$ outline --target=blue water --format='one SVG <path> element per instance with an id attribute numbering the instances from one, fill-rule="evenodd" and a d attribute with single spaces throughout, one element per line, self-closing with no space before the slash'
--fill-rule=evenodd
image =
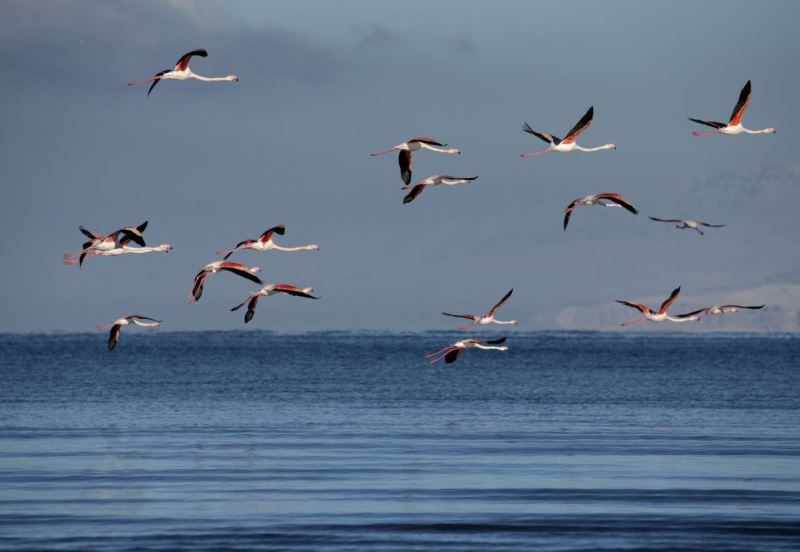
<path id="1" fill-rule="evenodd" d="M 139 550 L 158 549 L 239 550 L 799 550 L 800 541 L 800 339 L 788 337 L 603 334 L 512 334 L 509 353 L 468 350 L 455 365 L 430 367 L 422 356 L 456 339 L 456 334 L 367 334 L 178 333 L 125 331 L 116 352 L 106 352 L 104 334 L 0 336 L 0 547 L 11 549 Z"/>

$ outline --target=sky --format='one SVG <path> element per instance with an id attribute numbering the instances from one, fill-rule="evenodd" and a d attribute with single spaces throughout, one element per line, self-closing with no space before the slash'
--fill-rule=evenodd
<path id="1" fill-rule="evenodd" d="M 0 5 L 0 180 L 4 192 L 0 205 L 0 332 L 93 331 L 96 325 L 137 311 L 164 320 L 163 330 L 254 329 L 283 331 L 449 329 L 459 325 L 439 312 L 486 312 L 509 288 L 515 291 L 502 314 L 520 321 L 520 330 L 615 330 L 638 314 L 614 300 L 660 303 L 674 287 L 683 286 L 674 313 L 729 302 L 767 303 L 766 309 L 681 325 L 681 331 L 800 331 L 800 113 L 797 109 L 800 4 L 793 2 L 501 2 L 306 2 L 211 2 L 188 0 L 125 2 L 4 0 Z M 212 275 L 198 304 L 185 302 L 195 274 L 221 250 L 283 222 L 288 227 L 282 245 L 319 243 L 318 253 L 241 252 L 231 259 L 261 267 L 262 280 L 313 287 L 321 300 L 268 297 L 250 325 L 230 309 L 258 287 L 231 274 Z M 437 173 L 480 177 L 466 186 L 430 189 L 406 206 L 395 154 L 372 159 L 368 154 L 422 134 L 461 148 L 462 156 L 415 153 L 414 181 Z M 172 243 L 172 253 L 90 259 L 82 269 L 64 265 L 61 257 L 84 242 L 78 225 L 105 233 L 148 220 L 147 244 Z M 562 136 L 592 104 L 595 120 L 579 141 L 585 147 L 615 142 L 617 151 L 520 157 L 545 145 L 521 130 L 522 123 Z M 746 80 L 752 79 L 752 102 L 743 122 L 750 128 L 776 127 L 776 135 L 692 137 L 688 116 L 726 121 Z M 162 82 L 148 99 L 145 88 L 125 84 L 173 66 L 180 55 L 195 48 L 207 48 L 209 57 L 192 61 L 193 71 L 209 76 L 239 75 L 239 83 Z M 583 208 L 574 214 L 567 232 L 562 231 L 563 208 L 575 198 L 597 192 L 622 192 L 641 212 L 635 217 L 620 209 Z M 647 215 L 725 223 L 702 236 L 648 220 Z M 650 324 L 640 330 L 665 331 L 663 325 Z"/>

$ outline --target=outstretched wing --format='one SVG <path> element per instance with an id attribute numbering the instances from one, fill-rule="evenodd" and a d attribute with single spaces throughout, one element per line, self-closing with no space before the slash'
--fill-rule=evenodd
<path id="1" fill-rule="evenodd" d="M 462 349 L 458 348 L 452 350 L 445 355 L 445 362 L 446 364 L 450 364 L 456 361 L 461 353 Z"/>
<path id="2" fill-rule="evenodd" d="M 502 337 L 494 340 L 479 340 L 479 342 L 483 344 L 494 345 L 499 345 L 505 342 L 507 338 L 506 337 Z"/>
<path id="3" fill-rule="evenodd" d="M 733 305 L 724 305 L 719 308 L 725 312 L 725 309 L 735 308 L 738 309 L 751 309 L 756 310 L 764 308 L 766 306 L 764 304 L 760 305 L 753 306 Z"/>
<path id="4" fill-rule="evenodd" d="M 642 304 L 637 304 L 622 300 L 616 300 L 618 303 L 637 309 L 646 315 L 649 314 L 653 314 L 652 310 L 646 306 Z"/>
<path id="5" fill-rule="evenodd" d="M 673 290 L 669 297 L 662 303 L 659 309 L 658 314 L 662 314 L 666 313 L 669 308 L 674 302 L 677 298 L 680 292 L 681 288 L 680 286 Z"/>
<path id="6" fill-rule="evenodd" d="M 739 125 L 750 102 L 751 92 L 751 83 L 749 79 L 741 91 L 738 101 L 734 107 L 728 124 L 731 126 Z"/>
<path id="7" fill-rule="evenodd" d="M 488 316 L 493 316 L 507 301 L 513 293 L 513 287 L 493 308 L 489 311 Z"/>
<path id="8" fill-rule="evenodd" d="M 79 231 L 85 235 L 88 238 L 92 240 L 102 240 L 103 236 L 96 234 L 82 226 L 79 226 Z"/>
<path id="9" fill-rule="evenodd" d="M 284 235 L 286 228 L 284 224 L 280 224 L 267 230 L 260 235 L 259 241 L 263 242 L 267 242 L 272 238 L 273 234 Z"/>
<path id="10" fill-rule="evenodd" d="M 680 318 L 687 318 L 695 316 L 704 313 L 708 311 L 708 308 L 703 308 L 692 312 L 678 315 L 675 317 Z"/>
<path id="11" fill-rule="evenodd" d="M 423 192 L 426 186 L 423 184 L 418 184 L 412 188 L 410 192 L 403 198 L 403 203 L 406 204 L 411 202 Z"/>
<path id="12" fill-rule="evenodd" d="M 110 330 L 108 342 L 108 350 L 113 351 L 119 341 L 121 326 L 120 324 L 114 324 Z"/>
<path id="13" fill-rule="evenodd" d="M 599 199 L 604 199 L 616 203 L 630 212 L 634 214 L 638 214 L 638 210 L 623 196 L 619 194 L 613 193 L 602 193 L 595 196 Z"/>
<path id="14" fill-rule="evenodd" d="M 476 321 L 480 319 L 480 315 L 470 314 L 456 314 L 444 312 L 442 312 L 442 314 L 447 316 L 467 319 L 471 320 Z"/>
<path id="15" fill-rule="evenodd" d="M 189 66 L 192 56 L 199 56 L 204 58 L 208 56 L 207 50 L 203 49 L 197 49 L 184 54 L 178 61 L 174 69 L 176 71 L 185 71 Z"/>
<path id="16" fill-rule="evenodd" d="M 150 94 L 154 88 L 160 81 L 160 77 L 166 73 L 170 72 L 170 70 L 164 70 L 157 73 L 156 74 L 152 83 L 148 90 L 147 96 L 149 97 Z"/>
<path id="17" fill-rule="evenodd" d="M 724 224 L 712 224 L 701 221 L 697 221 L 700 225 L 708 227 L 723 227 L 726 225 Z"/>
<path id="18" fill-rule="evenodd" d="M 534 130 L 526 121 L 523 126 L 523 130 L 527 133 L 531 134 L 548 143 L 553 144 L 558 144 L 562 140 L 550 134 Z"/>
<path id="19" fill-rule="evenodd" d="M 246 266 L 238 263 L 227 262 L 222 264 L 219 268 L 219 270 L 225 270 L 231 272 L 261 285 L 264 285 L 261 279 L 249 271 L 248 271 Z"/>
<path id="20" fill-rule="evenodd" d="M 401 177 L 405 184 L 410 184 L 412 176 L 413 163 L 413 159 L 410 151 L 404 150 L 400 150 L 398 157 L 398 162 L 400 167 Z"/>
<path id="21" fill-rule="evenodd" d="M 274 285 L 273 289 L 282 293 L 294 296 L 309 298 L 313 299 L 317 299 L 319 298 L 310 294 L 311 288 L 300 288 L 289 284 L 279 283 Z"/>
<path id="22" fill-rule="evenodd" d="M 662 219 L 655 217 L 651 216 L 647 217 L 654 221 L 669 223 L 681 223 L 685 221 L 678 219 Z"/>
<path id="23" fill-rule="evenodd" d="M 593 106 L 591 106 L 584 115 L 572 129 L 567 134 L 562 143 L 569 144 L 574 143 L 581 134 L 590 126 L 593 116 Z"/>
<path id="24" fill-rule="evenodd" d="M 717 129 L 723 128 L 727 126 L 725 123 L 695 119 L 690 117 L 689 120 L 693 122 L 711 127 Z"/>
<path id="25" fill-rule="evenodd" d="M 443 147 L 447 144 L 440 143 L 432 138 L 428 137 L 417 137 L 408 141 L 408 143 L 412 143 L 416 142 L 425 143 L 431 145 Z"/>

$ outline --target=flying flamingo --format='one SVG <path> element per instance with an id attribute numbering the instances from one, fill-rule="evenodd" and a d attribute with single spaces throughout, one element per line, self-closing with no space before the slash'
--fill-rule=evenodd
<path id="1" fill-rule="evenodd" d="M 160 80 L 170 79 L 171 80 L 185 80 L 191 78 L 206 82 L 229 81 L 240 81 L 237 75 L 228 75 L 224 77 L 207 77 L 196 74 L 188 67 L 193 56 L 207 57 L 209 53 L 204 49 L 197 49 L 183 55 L 172 70 L 168 69 L 159 72 L 151 78 L 136 80 L 129 82 L 127 86 L 133 86 L 153 81 L 147 93 L 148 97 L 153 89 Z"/>
<path id="2" fill-rule="evenodd" d="M 654 221 L 668 223 L 676 223 L 676 228 L 681 229 L 692 229 L 704 236 L 704 232 L 698 227 L 700 226 L 720 228 L 725 226 L 725 224 L 712 224 L 701 221 L 678 219 L 662 219 L 650 216 L 648 217 Z"/>
<path id="3" fill-rule="evenodd" d="M 207 264 L 195 277 L 194 282 L 189 298 L 189 303 L 196 303 L 201 297 L 203 292 L 205 281 L 210 275 L 223 270 L 231 272 L 261 285 L 265 284 L 255 274 L 260 271 L 260 267 L 248 267 L 239 263 L 223 261 L 218 261 Z"/>
<path id="4" fill-rule="evenodd" d="M 435 152 L 449 154 L 459 154 L 462 152 L 457 148 L 446 148 L 447 144 L 440 143 L 429 137 L 417 137 L 382 151 L 371 153 L 373 157 L 382 155 L 397 150 L 400 152 L 398 158 L 402 179 L 405 184 L 410 184 L 412 176 L 413 161 L 411 152 L 423 149 Z"/>
<path id="5" fill-rule="evenodd" d="M 436 352 L 426 355 L 426 359 L 432 364 L 444 359 L 447 364 L 455 362 L 463 350 L 474 348 L 490 350 L 508 351 L 508 346 L 499 346 L 506 341 L 506 337 L 493 340 L 470 339 L 459 341 Z"/>
<path id="6" fill-rule="evenodd" d="M 638 214 L 637 209 L 622 195 L 614 193 L 600 193 L 576 199 L 567 206 L 564 210 L 565 214 L 563 224 L 564 231 L 566 231 L 568 223 L 573 211 L 581 206 L 588 206 L 599 205 L 605 207 L 622 207 L 634 214 Z"/>
<path id="7" fill-rule="evenodd" d="M 719 122 L 689 118 L 690 121 L 714 128 L 716 130 L 701 132 L 693 130 L 692 134 L 697 137 L 715 134 L 736 135 L 741 133 L 756 134 L 773 134 L 776 132 L 774 128 L 767 128 L 759 130 L 752 130 L 744 128 L 741 121 L 750 102 L 751 92 L 751 83 L 749 79 L 740 93 L 739 99 L 735 105 L 728 123 L 727 124 Z"/>
<path id="8" fill-rule="evenodd" d="M 217 255 L 224 256 L 224 259 L 228 259 L 232 253 L 242 250 L 266 251 L 273 250 L 288 252 L 307 250 L 319 250 L 319 246 L 314 244 L 292 247 L 283 247 L 278 245 L 273 242 L 274 234 L 285 235 L 285 225 L 281 224 L 265 231 L 257 240 L 249 239 L 239 242 L 233 249 L 217 251 Z"/>
<path id="9" fill-rule="evenodd" d="M 129 226 L 116 231 L 107 236 L 95 233 L 79 225 L 79 230 L 90 240 L 83 243 L 80 251 L 64 254 L 64 264 L 73 265 L 77 263 L 81 266 L 87 255 L 91 253 L 89 256 L 95 256 L 98 252 L 107 251 L 126 245 L 132 241 L 141 246 L 145 246 L 145 242 L 142 234 L 147 227 L 148 220 L 136 227 Z M 76 262 L 75 257 L 79 257 Z"/>
<path id="10" fill-rule="evenodd" d="M 261 296 L 267 297 L 280 293 L 294 296 L 315 299 L 319 299 L 310 293 L 314 291 L 311 287 L 301 288 L 283 283 L 278 283 L 265 286 L 260 290 L 251 294 L 241 303 L 230 310 L 236 311 L 246 304 L 248 305 L 244 320 L 247 324 L 254 316 L 258 301 Z"/>
<path id="11" fill-rule="evenodd" d="M 435 175 L 425 179 L 414 185 L 406 184 L 400 188 L 404 190 L 412 189 L 405 197 L 403 201 L 404 204 L 409 203 L 422 193 L 426 186 L 431 186 L 442 185 L 451 186 L 468 183 L 477 179 L 479 177 L 458 177 L 447 175 Z"/>
<path id="12" fill-rule="evenodd" d="M 107 250 L 99 250 L 95 251 L 81 252 L 80 259 L 76 259 L 74 255 L 65 255 L 64 262 L 69 265 L 73 265 L 84 260 L 84 258 L 91 258 L 97 256 L 103 257 L 110 256 L 117 256 L 129 254 L 164 253 L 170 252 L 173 248 L 171 244 L 163 244 L 153 247 L 131 247 L 126 245 Z"/>
<path id="13" fill-rule="evenodd" d="M 666 321 L 675 322 L 685 322 L 689 319 L 682 319 L 669 316 L 667 312 L 671 305 L 676 301 L 681 289 L 680 286 L 674 289 L 668 299 L 663 302 L 657 312 L 642 304 L 632 303 L 627 301 L 617 300 L 617 302 L 636 309 L 640 310 L 644 316 L 629 322 L 623 323 L 622 326 L 628 326 L 636 323 L 645 321 L 658 322 Z"/>
<path id="14" fill-rule="evenodd" d="M 517 325 L 517 320 L 504 321 L 496 320 L 494 317 L 497 312 L 508 300 L 513 292 L 512 288 L 488 313 L 483 316 L 475 314 L 454 314 L 443 312 L 442 314 L 447 316 L 467 319 L 472 321 L 472 322 L 458 328 L 462 330 L 470 328 L 477 325 L 484 325 L 492 323 L 503 325 Z"/>
<path id="15" fill-rule="evenodd" d="M 765 305 L 760 305 L 754 306 L 732 305 L 727 305 L 707 307 L 688 313 L 676 316 L 681 319 L 690 319 L 695 321 L 700 320 L 706 316 L 717 316 L 726 313 L 735 313 L 742 309 L 751 309 L 756 310 L 764 308 Z"/>
<path id="16" fill-rule="evenodd" d="M 109 324 L 99 324 L 97 328 L 102 330 L 111 327 L 108 343 L 108 347 L 109 351 L 113 351 L 118 343 L 122 327 L 132 324 L 144 327 L 159 327 L 162 322 L 140 314 L 136 314 L 120 318 Z"/>
<path id="17" fill-rule="evenodd" d="M 543 150 L 530 153 L 522 153 L 521 157 L 532 157 L 551 152 L 565 153 L 575 151 L 590 152 L 613 149 L 617 149 L 614 144 L 607 144 L 592 148 L 584 148 L 578 145 L 576 141 L 581 134 L 590 126 L 593 116 L 593 106 L 591 106 L 586 113 L 580 120 L 567 134 L 563 140 L 551 134 L 537 131 L 532 128 L 528 123 L 524 123 L 523 130 L 528 133 L 533 135 L 548 143 L 549 147 Z"/>

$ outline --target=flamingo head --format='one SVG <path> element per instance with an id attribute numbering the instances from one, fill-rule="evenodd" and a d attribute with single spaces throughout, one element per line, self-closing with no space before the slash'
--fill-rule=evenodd
<path id="1" fill-rule="evenodd" d="M 239 82 L 239 77 L 236 75 L 228 75 L 226 78 L 227 80 Z"/>

